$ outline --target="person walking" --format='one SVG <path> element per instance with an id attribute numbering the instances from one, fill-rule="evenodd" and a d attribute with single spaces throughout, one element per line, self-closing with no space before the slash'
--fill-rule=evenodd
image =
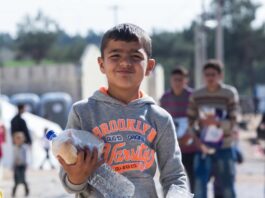
<path id="1" fill-rule="evenodd" d="M 191 192 L 194 192 L 194 173 L 193 168 L 194 156 L 198 149 L 195 144 L 192 137 L 187 133 L 188 125 L 187 110 L 189 102 L 189 98 L 193 90 L 188 86 L 188 72 L 185 68 L 181 67 L 177 67 L 171 71 L 170 82 L 171 89 L 164 93 L 160 100 L 160 105 L 166 110 L 170 113 L 173 118 L 175 124 L 176 132 L 178 140 L 182 154 L 182 162 L 184 166 L 187 173 L 190 185 Z"/>
<path id="2" fill-rule="evenodd" d="M 11 121 L 11 132 L 12 136 L 17 132 L 23 132 L 23 133 L 25 137 L 25 143 L 29 145 L 33 144 L 32 143 L 32 140 L 27 126 L 26 122 L 22 117 L 22 115 L 25 111 L 25 105 L 23 104 L 18 104 L 17 106 L 18 112 L 15 116 Z"/>
<path id="3" fill-rule="evenodd" d="M 236 129 L 236 120 L 238 112 L 238 106 L 239 97 L 237 91 L 234 87 L 227 85 L 222 82 L 223 76 L 223 64 L 216 60 L 209 60 L 203 67 L 203 73 L 206 85 L 199 89 L 193 92 L 190 98 L 190 104 L 188 109 L 189 127 L 189 131 L 194 134 L 195 141 L 201 151 L 196 154 L 194 159 L 195 179 L 195 189 L 194 187 L 195 198 L 207 198 L 207 184 L 213 173 L 220 189 L 221 195 L 219 193 L 217 197 L 228 198 L 236 198 L 235 185 L 235 169 L 234 146 L 234 132 Z M 198 129 L 196 134 L 193 129 L 197 126 Z"/>
<path id="4" fill-rule="evenodd" d="M 46 133 L 48 130 L 48 128 L 46 128 L 45 127 L 43 136 L 42 138 L 42 142 L 43 148 L 45 151 L 45 155 L 46 153 L 45 157 L 42 162 L 40 166 L 40 169 L 43 169 L 43 167 L 46 161 L 49 162 L 51 168 L 53 169 L 55 168 L 51 160 L 50 153 L 50 143 L 48 139 L 46 137 Z"/>
<path id="5" fill-rule="evenodd" d="M 25 175 L 27 166 L 27 146 L 25 143 L 25 137 L 23 132 L 16 132 L 13 136 L 13 140 L 14 144 L 13 149 L 13 157 L 14 155 L 13 162 L 14 182 L 14 186 L 12 190 L 12 197 L 15 197 L 16 193 L 17 186 L 20 184 L 23 184 L 25 189 L 25 196 L 28 196 L 29 194 L 29 190 L 28 185 L 26 181 Z"/>

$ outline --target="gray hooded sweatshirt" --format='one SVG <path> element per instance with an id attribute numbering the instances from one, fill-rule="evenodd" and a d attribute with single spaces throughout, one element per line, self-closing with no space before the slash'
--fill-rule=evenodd
<path id="1" fill-rule="evenodd" d="M 93 96 L 85 100 L 80 101 L 74 104 L 70 112 L 66 128 L 72 128 L 91 132 L 105 141 L 105 155 L 107 162 L 112 168 L 126 177 L 135 185 L 135 193 L 134 198 L 156 198 L 157 194 L 153 178 L 156 170 L 156 166 L 155 153 L 157 156 L 157 161 L 160 172 L 160 181 L 165 196 L 170 186 L 174 184 L 186 190 L 187 190 L 187 178 L 181 160 L 181 155 L 178 143 L 176 139 L 174 124 L 170 115 L 156 104 L 152 98 L 148 96 L 144 96 L 129 103 L 125 104 L 109 96 L 101 91 L 96 91 Z M 60 178 L 66 190 L 70 193 L 75 193 L 77 197 L 103 197 L 102 195 L 86 183 L 78 185 L 74 185 L 70 183 L 65 172 L 61 169 L 60 174 Z"/>

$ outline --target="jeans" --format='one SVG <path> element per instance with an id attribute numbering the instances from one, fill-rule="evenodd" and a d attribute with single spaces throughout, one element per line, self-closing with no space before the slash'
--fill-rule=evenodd
<path id="1" fill-rule="evenodd" d="M 19 165 L 14 167 L 14 178 L 15 184 L 12 191 L 12 197 L 14 197 L 16 193 L 16 191 L 18 184 L 23 184 L 25 188 L 25 195 L 27 196 L 29 194 L 29 190 L 28 185 L 25 179 L 25 175 L 26 167 L 25 165 Z"/>
<path id="2" fill-rule="evenodd" d="M 212 155 L 206 155 L 206 156 L 201 153 L 197 153 L 194 158 L 195 188 L 195 198 L 207 198 L 207 184 L 211 176 L 214 175 L 219 187 L 221 188 L 222 196 L 226 198 L 236 198 L 235 189 L 235 165 L 234 154 L 232 148 L 222 149 L 216 150 L 216 153 Z"/>

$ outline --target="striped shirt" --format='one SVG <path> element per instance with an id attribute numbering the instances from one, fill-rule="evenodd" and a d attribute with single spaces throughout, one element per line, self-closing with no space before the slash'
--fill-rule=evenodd
<path id="1" fill-rule="evenodd" d="M 201 109 L 205 108 L 212 109 L 217 109 L 222 112 L 225 112 L 225 118 L 221 122 L 221 127 L 224 132 L 224 142 L 222 148 L 226 148 L 231 146 L 233 141 L 232 132 L 235 123 L 239 105 L 238 104 L 239 97 L 237 91 L 234 87 L 224 84 L 220 84 L 220 88 L 214 92 L 209 92 L 206 87 L 204 87 L 198 90 L 194 91 L 190 97 L 190 104 L 188 109 L 188 113 L 189 123 L 190 127 L 194 127 L 196 123 L 199 124 L 200 117 L 200 113 Z M 203 131 L 203 127 L 199 125 L 199 132 Z M 224 117 L 224 113 L 223 114 Z"/>
<path id="2" fill-rule="evenodd" d="M 187 118 L 187 111 L 189 103 L 189 98 L 192 92 L 192 89 L 188 87 L 185 87 L 180 95 L 175 95 L 172 90 L 170 90 L 164 93 L 165 94 L 161 97 L 160 102 L 161 107 L 162 107 L 170 113 L 173 118 L 173 119 L 182 118 Z M 179 140 L 182 153 L 188 153 L 195 152 L 197 149 L 194 144 L 189 145 L 181 144 L 181 137 Z"/>
<path id="3" fill-rule="evenodd" d="M 188 87 L 186 88 L 184 88 L 184 89 L 180 95 L 175 95 L 172 90 L 167 91 L 162 97 L 160 100 L 160 103 L 161 107 L 162 107 L 170 113 L 173 118 L 187 117 L 187 110 L 189 103 L 189 98 L 192 92 L 192 89 Z"/>

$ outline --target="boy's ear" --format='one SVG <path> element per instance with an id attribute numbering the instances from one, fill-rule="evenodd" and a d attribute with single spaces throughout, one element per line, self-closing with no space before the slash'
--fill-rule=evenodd
<path id="1" fill-rule="evenodd" d="M 155 66 L 156 62 L 155 63 L 155 59 L 148 59 L 147 68 L 146 69 L 145 76 L 151 75 L 150 74 L 153 70 Z"/>
<path id="2" fill-rule="evenodd" d="M 100 68 L 100 70 L 104 75 L 105 73 L 105 71 L 103 62 L 104 62 L 102 57 L 98 57 L 98 64 Z"/>

